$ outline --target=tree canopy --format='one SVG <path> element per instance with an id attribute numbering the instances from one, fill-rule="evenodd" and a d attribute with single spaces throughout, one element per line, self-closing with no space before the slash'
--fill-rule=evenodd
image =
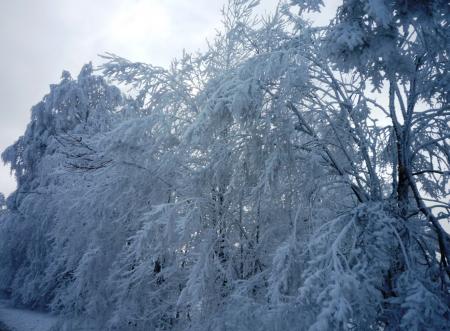
<path id="1" fill-rule="evenodd" d="M 447 1 L 345 0 L 328 26 L 315 27 L 303 15 L 308 11 L 321 11 L 322 1 L 309 0 L 280 3 L 270 16 L 255 15 L 258 0 L 230 0 L 223 10 L 223 26 L 205 52 L 184 53 L 167 68 L 132 62 L 113 54 L 105 54 L 100 69 L 85 64 L 76 80 L 64 71 L 60 82 L 31 110 L 31 121 L 23 136 L 1 154 L 16 176 L 18 187 L 0 207 L 0 290 L 8 292 L 16 305 L 50 310 L 61 316 L 58 328 L 72 330 L 445 330 L 450 326 L 450 234 L 443 228 L 450 220 L 450 118 L 449 97 L 450 9 Z"/>

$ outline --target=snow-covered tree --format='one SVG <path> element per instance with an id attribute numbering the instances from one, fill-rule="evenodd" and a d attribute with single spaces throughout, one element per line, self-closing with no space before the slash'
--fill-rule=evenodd
<path id="1" fill-rule="evenodd" d="M 256 16 L 257 0 L 232 0 L 223 8 L 223 27 L 204 53 L 184 53 L 168 69 L 130 61 L 109 53 L 96 76 L 88 64 L 74 81 L 68 73 L 32 111 L 32 120 L 24 135 L 2 155 L 17 176 L 18 188 L 0 214 L 0 289 L 9 291 L 17 304 L 50 309 L 62 316 L 59 329 L 152 330 L 425 330 L 445 330 L 450 323 L 449 284 L 449 236 L 441 226 L 449 217 L 450 113 L 448 107 L 449 16 L 445 1 L 343 1 L 329 27 L 313 27 L 301 14 L 320 10 L 323 1 L 292 1 L 280 4 L 271 16 Z M 126 97 L 111 83 L 128 88 Z"/>
<path id="2" fill-rule="evenodd" d="M 64 201 L 64 193 L 77 185 L 81 185 L 67 169 L 74 167 L 102 167 L 107 161 L 91 140 L 92 132 L 100 133 L 108 128 L 115 119 L 116 108 L 121 104 L 122 95 L 116 87 L 108 86 L 103 78 L 92 74 L 92 64 L 87 64 L 82 70 L 77 80 L 73 80 L 67 72 L 63 72 L 60 84 L 50 86 L 50 92 L 42 101 L 33 107 L 31 121 L 24 135 L 2 154 L 3 160 L 10 165 L 16 176 L 18 188 L 8 199 L 8 219 L 2 224 L 10 230 L 3 232 L 2 244 L 10 249 L 2 249 L 3 261 L 15 259 L 14 269 L 2 268 L 2 272 L 15 275 L 13 283 L 4 282 L 1 286 L 14 288 L 13 295 L 19 303 L 35 306 L 45 305 L 53 294 L 54 286 L 58 286 L 58 280 L 54 278 L 47 284 L 43 284 L 45 272 L 54 262 L 56 257 L 50 254 L 55 245 L 52 237 L 58 222 L 56 216 L 59 206 L 69 207 L 58 204 Z M 18 239 L 24 237 L 28 240 Z M 12 244 L 17 239 L 16 245 Z"/>

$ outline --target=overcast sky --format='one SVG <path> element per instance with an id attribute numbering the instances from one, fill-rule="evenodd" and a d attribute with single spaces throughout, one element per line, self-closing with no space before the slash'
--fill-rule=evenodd
<path id="1" fill-rule="evenodd" d="M 49 89 L 49 85 L 59 81 L 62 70 L 69 70 L 75 77 L 84 63 L 92 61 L 97 65 L 100 61 L 96 55 L 106 52 L 112 52 L 134 61 L 140 61 L 165 66 L 184 49 L 191 50 L 204 48 L 206 38 L 211 38 L 220 22 L 220 9 L 226 0 L 38 0 L 0 0 L 0 142 L 1 151 L 13 143 L 24 131 L 29 120 L 31 106 L 39 102 Z M 7 168 L 0 161 L 0 193 L 9 194 L 15 189 L 15 183 Z M 276 7 L 277 0 L 262 0 L 262 11 L 269 11 Z M 329 13 L 313 17 L 319 22 L 327 20 Z M 333 12 L 337 0 L 326 1 L 331 8 L 326 12 Z"/>

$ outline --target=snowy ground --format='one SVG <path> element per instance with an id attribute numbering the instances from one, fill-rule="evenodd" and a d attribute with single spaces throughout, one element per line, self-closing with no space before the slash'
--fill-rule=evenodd
<path id="1" fill-rule="evenodd" d="M 55 324 L 56 320 L 54 316 L 44 313 L 26 310 L 11 308 L 9 305 L 7 300 L 0 300 L 0 331 L 49 331 L 51 327 Z"/>

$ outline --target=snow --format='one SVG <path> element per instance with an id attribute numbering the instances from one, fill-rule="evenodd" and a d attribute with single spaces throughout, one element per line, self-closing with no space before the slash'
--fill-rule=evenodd
<path id="1" fill-rule="evenodd" d="M 0 327 L 3 324 L 8 327 L 12 331 L 49 331 L 56 322 L 57 318 L 47 313 L 45 313 L 27 310 L 11 308 L 9 305 L 7 300 L 0 300 Z"/>
<path id="2" fill-rule="evenodd" d="M 223 28 L 205 54 L 186 53 L 168 69 L 130 61 L 108 53 L 102 75 L 88 63 L 75 80 L 65 71 L 59 84 L 51 84 L 50 93 L 31 110 L 31 121 L 23 136 L 1 155 L 17 177 L 18 189 L 3 202 L 0 194 L 0 289 L 23 307 L 48 307 L 58 318 L 57 325 L 49 315 L 12 309 L 5 305 L 0 320 L 17 330 L 118 330 L 122 331 L 283 330 L 447 330 L 449 323 L 450 237 L 437 222 L 450 220 L 450 110 L 450 65 L 442 63 L 449 57 L 448 13 L 436 7 L 432 18 L 418 6 L 412 14 L 395 1 L 388 1 L 392 20 L 387 29 L 375 17 L 389 19 L 382 6 L 388 0 L 346 0 L 329 27 L 317 30 L 288 10 L 281 10 L 269 19 L 254 18 L 251 13 L 258 0 L 231 0 L 224 12 Z M 308 9 L 318 7 L 319 0 L 290 0 Z M 125 96 L 111 82 L 131 89 Z"/>

